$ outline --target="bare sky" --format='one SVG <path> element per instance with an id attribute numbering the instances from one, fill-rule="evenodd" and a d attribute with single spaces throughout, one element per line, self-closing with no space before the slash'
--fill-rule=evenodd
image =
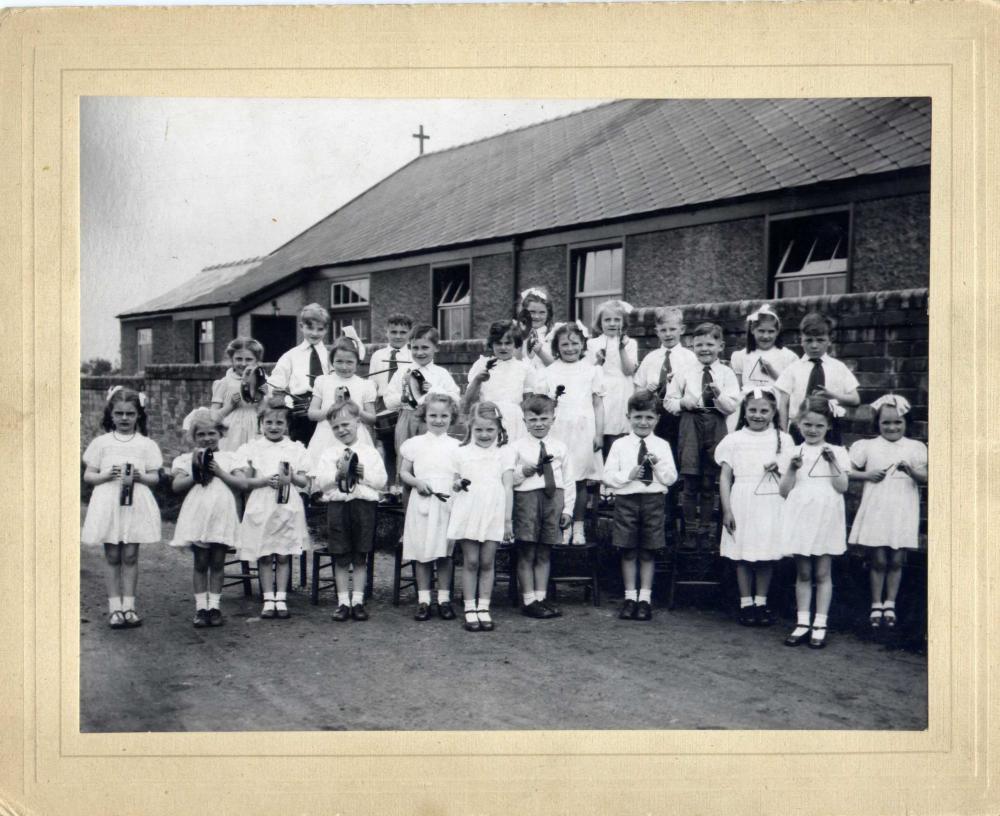
<path id="1" fill-rule="evenodd" d="M 436 151 L 598 104 L 601 100 L 361 100 L 168 99 L 145 97 L 88 97 L 81 100 L 81 358 L 100 356 L 116 361 L 119 355 L 119 329 L 115 315 L 155 297 L 198 273 L 205 266 L 268 253 L 417 156 L 417 140 L 411 137 L 421 123 L 431 138 L 424 150 Z"/>

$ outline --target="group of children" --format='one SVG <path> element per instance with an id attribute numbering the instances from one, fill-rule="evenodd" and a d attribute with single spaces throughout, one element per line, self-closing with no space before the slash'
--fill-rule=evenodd
<path id="1" fill-rule="evenodd" d="M 858 402 L 857 381 L 846 365 L 829 356 L 832 325 L 823 315 L 810 314 L 800 323 L 801 357 L 780 346 L 780 317 L 766 304 L 747 318 L 747 344 L 725 365 L 722 328 L 711 322 L 693 327 L 689 349 L 680 343 L 685 326 L 679 309 L 654 310 L 659 347 L 639 361 L 637 344 L 625 331 L 631 306 L 617 299 L 599 305 L 592 333 L 581 323 L 556 323 L 548 294 L 533 288 L 522 293 L 518 317 L 490 325 L 486 355 L 471 367 L 464 396 L 447 369 L 435 364 L 439 333 L 398 313 L 387 319 L 387 345 L 370 356 L 367 378 L 356 375 L 367 350 L 352 330 L 325 346 L 329 315 L 316 303 L 300 313 L 303 342 L 280 357 L 261 394 L 246 385 L 264 357 L 258 341 L 238 337 L 227 349 L 232 368 L 213 387 L 212 405 L 189 413 L 184 424 L 193 449 L 172 461 L 172 490 L 185 495 L 171 545 L 194 551 L 195 627 L 223 623 L 219 604 L 227 549 L 235 546 L 239 559 L 257 562 L 264 591 L 261 618 L 288 618 L 285 594 L 293 556 L 310 548 L 302 494 L 326 505 L 327 548 L 334 558 L 337 621 L 366 620 L 367 559 L 374 546 L 376 509 L 391 481 L 401 483 L 404 495 L 403 558 L 415 564 L 418 621 L 456 618 L 450 595 L 453 547 L 461 546 L 464 625 L 470 631 L 492 631 L 490 603 L 497 546 L 515 542 L 523 615 L 548 619 L 562 614 L 547 597 L 551 551 L 555 545 L 586 544 L 586 514 L 597 505 L 598 485 L 614 496 L 612 544 L 619 550 L 625 597 L 620 618 L 650 620 L 655 551 L 664 548 L 667 519 L 678 510 L 672 485 L 681 478 L 682 547 L 696 548 L 715 541 L 712 524 L 716 494 L 721 504 L 720 554 L 736 562 L 742 625 L 771 625 L 775 619 L 766 599 L 775 561 L 795 556 L 798 623 L 785 642 L 823 648 L 832 589 L 831 558 L 847 550 L 844 494 L 852 477 L 865 483 L 849 542 L 871 547 L 872 626 L 894 626 L 903 552 L 918 546 L 919 484 L 927 482 L 927 446 L 905 436 L 908 402 L 891 393 L 873 403 L 876 437 L 841 448 L 837 419 Z M 147 435 L 143 395 L 119 387 L 109 394 L 100 435 L 84 451 L 85 481 L 94 487 L 81 539 L 105 549 L 111 627 L 140 626 L 135 604 L 138 544 L 160 541 L 160 514 L 150 489 L 160 478 L 163 458 Z M 451 434 L 459 420 L 465 420 L 464 440 Z"/>

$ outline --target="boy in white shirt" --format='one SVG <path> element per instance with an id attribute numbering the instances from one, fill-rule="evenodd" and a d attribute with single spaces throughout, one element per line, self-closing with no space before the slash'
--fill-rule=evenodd
<path id="1" fill-rule="evenodd" d="M 658 399 L 649 392 L 638 392 L 629 399 L 627 409 L 631 432 L 613 443 L 604 467 L 603 482 L 615 493 L 613 536 L 613 545 L 621 552 L 621 568 L 625 591 L 625 600 L 618 618 L 648 621 L 652 618 L 651 603 L 655 552 L 665 546 L 665 509 L 663 496 L 678 477 L 669 443 L 652 434 L 657 421 Z M 640 589 L 636 589 L 638 571 Z"/>
<path id="2" fill-rule="evenodd" d="M 721 327 L 713 323 L 701 323 L 692 332 L 692 346 L 698 365 L 677 373 L 668 386 L 664 407 L 669 413 L 680 416 L 678 443 L 679 472 L 683 479 L 682 503 L 685 526 L 685 545 L 691 549 L 702 549 L 717 538 L 713 533 L 713 519 L 719 470 L 714 458 L 716 444 L 727 434 L 726 417 L 739 407 L 740 391 L 735 373 L 718 359 L 723 347 L 723 333 Z"/>
<path id="3" fill-rule="evenodd" d="M 373 352 L 369 360 L 368 370 L 370 380 L 375 384 L 377 393 L 376 408 L 376 438 L 383 448 L 387 473 L 390 485 L 396 482 L 396 458 L 394 422 L 388 427 L 380 420 L 393 413 L 385 406 L 385 395 L 391 378 L 399 368 L 413 362 L 407 343 L 408 338 L 413 325 L 413 319 L 408 315 L 401 313 L 393 313 L 387 318 L 385 332 L 388 345 Z"/>
<path id="4" fill-rule="evenodd" d="M 369 617 L 364 606 L 364 595 L 367 582 L 367 562 L 374 545 L 377 506 L 380 496 L 379 491 L 386 485 L 386 472 L 380 456 L 373 446 L 358 439 L 359 406 L 351 401 L 341 401 L 332 406 L 327 414 L 335 439 L 323 452 L 312 475 L 315 487 L 323 493 L 323 499 L 327 504 L 328 537 L 327 548 L 334 557 L 334 574 L 339 606 L 333 616 L 334 621 L 343 622 L 351 618 L 356 621 L 364 621 Z M 353 593 L 350 588 L 352 564 L 353 568 Z"/>
<path id="5" fill-rule="evenodd" d="M 303 336 L 303 341 L 280 356 L 267 380 L 272 393 L 279 397 L 291 396 L 293 404 L 289 421 L 289 437 L 293 440 L 308 445 L 317 424 L 308 419 L 307 411 L 312 398 L 313 383 L 318 376 L 328 374 L 330 370 L 329 352 L 323 342 L 330 323 L 329 312 L 317 302 L 304 306 L 299 315 L 299 327 Z"/>
<path id="6" fill-rule="evenodd" d="M 568 449 L 565 444 L 549 436 L 555 413 L 555 400 L 543 394 L 532 394 L 523 401 L 522 408 L 528 435 L 511 443 L 515 453 L 513 527 L 518 549 L 518 577 L 523 599 L 522 614 L 539 619 L 557 617 L 562 613 L 546 599 L 552 546 L 562 541 L 562 530 L 571 524 L 576 495 L 576 482 Z"/>
<path id="7" fill-rule="evenodd" d="M 856 406 L 860 404 L 857 379 L 844 363 L 830 356 L 828 352 L 831 345 L 832 321 L 824 315 L 814 312 L 806 315 L 800 323 L 800 341 L 804 352 L 801 358 L 784 369 L 775 384 L 779 392 L 779 422 L 782 430 L 788 430 L 790 415 L 798 414 L 799 408 L 807 397 L 816 396 L 824 397 L 829 400 L 834 422 L 827 435 L 827 440 L 830 444 L 841 445 L 841 435 L 837 419 L 847 414 L 843 406 Z M 790 431 L 796 444 L 801 444 L 803 440 L 794 424 Z"/>

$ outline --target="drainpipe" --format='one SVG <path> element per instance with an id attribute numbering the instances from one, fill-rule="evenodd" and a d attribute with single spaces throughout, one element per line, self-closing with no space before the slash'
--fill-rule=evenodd
<path id="1" fill-rule="evenodd" d="M 520 254 L 522 243 L 522 238 L 515 236 L 511 241 L 512 272 L 513 288 L 513 297 L 512 304 L 517 304 L 521 287 L 520 286 Z"/>

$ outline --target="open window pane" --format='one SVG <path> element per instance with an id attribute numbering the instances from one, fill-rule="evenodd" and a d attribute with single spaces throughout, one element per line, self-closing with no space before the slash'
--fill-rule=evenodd
<path id="1" fill-rule="evenodd" d="M 455 340 L 470 339 L 472 335 L 470 269 L 469 264 L 457 264 L 451 266 L 434 268 L 433 273 L 433 294 L 437 327 L 442 340 Z"/>
<path id="2" fill-rule="evenodd" d="M 331 284 L 331 308 L 363 304 L 367 305 L 369 301 L 370 282 L 368 278 L 354 280 L 340 281 Z"/>
<path id="3" fill-rule="evenodd" d="M 768 254 L 769 272 L 774 280 L 774 292 L 777 297 L 810 296 L 846 292 L 847 284 L 850 212 L 843 210 L 800 217 L 774 219 L 770 221 Z"/>

